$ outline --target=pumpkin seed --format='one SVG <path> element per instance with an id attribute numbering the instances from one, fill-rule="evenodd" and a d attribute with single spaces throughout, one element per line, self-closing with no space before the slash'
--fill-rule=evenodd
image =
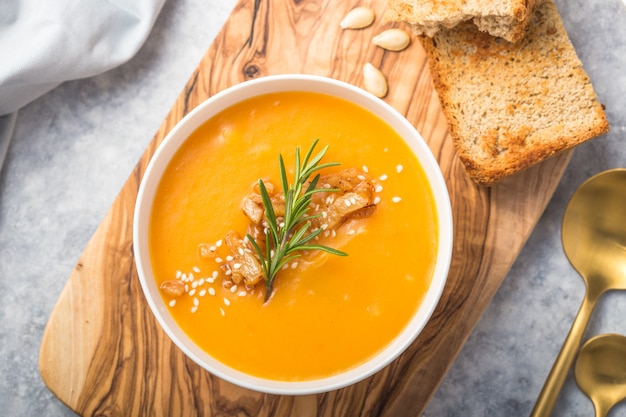
<path id="1" fill-rule="evenodd" d="M 375 14 L 373 10 L 367 7 L 356 7 L 349 12 L 342 20 L 340 23 L 340 27 L 343 29 L 359 29 L 364 28 L 370 26 L 373 22 L 375 18 Z"/>
<path id="2" fill-rule="evenodd" d="M 410 43 L 410 38 L 406 31 L 396 28 L 383 31 L 372 39 L 372 43 L 383 48 L 387 50 L 394 51 L 401 51 L 405 49 Z"/>
<path id="3" fill-rule="evenodd" d="M 383 73 L 375 67 L 370 63 L 366 63 L 363 68 L 364 85 L 366 90 L 378 97 L 381 98 L 385 97 L 388 91 L 388 87 L 387 80 Z"/>

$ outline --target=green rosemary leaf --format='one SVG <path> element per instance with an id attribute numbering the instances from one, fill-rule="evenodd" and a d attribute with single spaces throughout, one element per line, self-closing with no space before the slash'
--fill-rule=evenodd
<path id="1" fill-rule="evenodd" d="M 267 258 L 266 257 L 254 238 L 249 234 L 246 234 L 247 239 L 250 241 L 259 258 L 261 261 L 261 265 L 265 276 L 267 276 L 268 272 L 267 263 L 263 260 Z"/>
<path id="2" fill-rule="evenodd" d="M 297 185 L 302 177 L 301 176 L 301 171 L 302 167 L 300 164 L 300 148 L 296 146 L 295 161 L 295 166 L 294 181 L 294 185 Z"/>
<path id="3" fill-rule="evenodd" d="M 319 181 L 320 177 L 320 174 L 317 174 L 309 184 L 306 191 L 305 190 L 305 195 L 303 195 L 304 199 L 306 198 L 306 194 L 311 192 L 315 190 Z"/>
<path id="4" fill-rule="evenodd" d="M 288 256 L 284 256 L 286 257 L 281 258 L 280 262 L 277 264 L 276 268 L 277 270 L 281 270 L 284 266 L 285 265 L 289 263 L 295 259 L 301 256 L 300 254 L 291 254 Z"/>
<path id="5" fill-rule="evenodd" d="M 282 186 L 283 194 L 286 195 L 288 191 L 289 187 L 286 171 L 283 158 L 282 155 L 279 155 L 279 165 L 280 177 Z"/>
<path id="6" fill-rule="evenodd" d="M 319 188 L 314 190 L 308 191 L 302 195 L 304 196 L 302 197 L 310 198 L 313 194 L 317 193 L 328 192 L 338 192 L 339 190 L 340 189 L 330 188 L 325 188 L 321 189 Z"/>
<path id="7" fill-rule="evenodd" d="M 291 236 L 290 241 L 290 246 L 298 246 L 310 227 L 310 223 L 308 222 L 301 227 Z"/>
<path id="8" fill-rule="evenodd" d="M 315 141 L 314 141 L 313 145 L 309 150 L 307 153 L 307 157 L 304 164 L 303 165 L 306 169 L 315 168 L 319 163 L 327 151 L 328 147 L 329 146 L 325 146 L 309 163 L 309 159 L 312 153 L 313 146 L 317 144 L 317 140 Z"/>
<path id="9" fill-rule="evenodd" d="M 330 167 L 339 166 L 340 164 L 341 163 L 329 162 L 315 167 L 315 171 L 325 169 Z"/>
<path id="10" fill-rule="evenodd" d="M 259 180 L 259 187 L 268 226 L 265 232 L 266 242 L 264 252 L 251 235 L 247 235 L 253 246 L 260 260 L 265 276 L 265 302 L 269 299 L 273 291 L 273 284 L 277 274 L 284 266 L 294 259 L 300 256 L 303 250 L 321 250 L 335 255 L 346 256 L 344 252 L 322 245 L 308 245 L 309 242 L 321 233 L 322 229 L 311 231 L 311 219 L 319 218 L 320 214 L 309 215 L 308 211 L 310 207 L 312 195 L 319 192 L 334 192 L 339 190 L 333 189 L 316 189 L 320 178 L 319 172 L 309 183 L 309 177 L 315 172 L 325 168 L 340 165 L 335 162 L 320 164 L 329 146 L 326 146 L 313 157 L 313 152 L 319 140 L 316 139 L 301 160 L 300 149 L 296 147 L 294 179 L 293 185 L 289 184 L 287 173 L 282 155 L 279 156 L 280 179 L 285 203 L 285 213 L 282 218 L 282 222 L 278 222 L 269 194 L 262 180 Z"/>
<path id="11" fill-rule="evenodd" d="M 312 154 L 314 149 L 317 145 L 319 141 L 319 137 L 318 139 L 315 139 L 312 144 L 309 148 L 305 156 L 304 162 L 303 165 L 305 166 L 309 165 L 309 162 L 308 162 Z"/>
<path id="12" fill-rule="evenodd" d="M 327 246 L 321 245 L 302 245 L 304 246 L 300 246 L 300 250 L 319 250 L 327 252 L 335 255 L 342 256 L 348 256 L 348 254 L 344 252 Z"/>
<path id="13" fill-rule="evenodd" d="M 312 220 L 317 218 L 322 217 L 322 214 L 320 213 L 316 213 L 318 214 L 311 215 L 307 215 L 302 217 L 301 221 L 304 222 L 308 222 Z M 318 229 L 318 230 L 322 231 L 319 229 Z M 313 233 L 312 231 L 311 233 Z"/>
<path id="14" fill-rule="evenodd" d="M 322 229 L 316 229 L 318 230 L 312 232 L 307 235 L 302 237 L 299 241 L 298 243 L 299 245 L 303 245 L 308 242 L 312 240 L 319 235 L 322 231 Z"/>
<path id="15" fill-rule="evenodd" d="M 276 219 L 275 214 L 272 203 L 266 188 L 262 180 L 259 180 L 259 186 L 260 192 L 266 215 L 270 229 L 276 240 L 278 240 L 278 228 L 276 224 Z"/>

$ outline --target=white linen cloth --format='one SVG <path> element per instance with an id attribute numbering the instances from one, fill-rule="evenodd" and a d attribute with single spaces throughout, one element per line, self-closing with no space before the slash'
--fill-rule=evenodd
<path id="1" fill-rule="evenodd" d="M 65 81 L 93 76 L 118 66 L 134 56 L 146 39 L 163 5 L 166 0 L 0 0 L 0 168 L 4 157 L 2 150 L 7 148 L 15 116 L 7 116 Z"/>

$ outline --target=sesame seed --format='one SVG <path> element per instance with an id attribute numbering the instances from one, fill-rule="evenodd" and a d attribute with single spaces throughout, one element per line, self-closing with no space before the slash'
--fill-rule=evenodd
<path id="1" fill-rule="evenodd" d="M 225 310 L 224 312 L 223 308 L 220 307 L 219 310 L 220 310 L 220 314 L 223 316 L 225 316 Z"/>
<path id="2" fill-rule="evenodd" d="M 176 304 L 176 299 L 172 299 L 169 303 L 170 308 L 171 307 L 174 307 Z"/>
<path id="3" fill-rule="evenodd" d="M 298 267 L 298 262 L 294 262 L 291 264 L 291 268 L 294 269 Z"/>
<path id="4" fill-rule="evenodd" d="M 382 181 L 384 181 L 388 179 L 388 176 L 385 174 L 382 175 L 378 178 Z"/>
<path id="5" fill-rule="evenodd" d="M 355 230 L 351 229 L 347 231 L 347 234 L 350 235 L 354 235 L 356 233 Z"/>
<path id="6" fill-rule="evenodd" d="M 187 281 L 187 276 L 184 272 L 181 276 L 181 280 L 183 281 Z"/>
<path id="7" fill-rule="evenodd" d="M 223 263 L 223 259 L 219 257 L 216 257 L 215 260 L 215 262 L 219 263 Z"/>
<path id="8" fill-rule="evenodd" d="M 233 260 L 234 259 L 233 256 L 229 255 L 225 258 L 227 262 L 229 262 Z"/>
<path id="9" fill-rule="evenodd" d="M 378 192 L 382 192 L 383 188 L 383 186 L 379 184 L 377 186 L 376 184 L 375 191 Z"/>
<path id="10" fill-rule="evenodd" d="M 221 247 L 223 242 L 221 239 L 217 241 L 215 245 L 217 247 Z"/>
<path id="11" fill-rule="evenodd" d="M 243 256 L 244 254 L 244 250 L 242 248 L 238 248 L 238 253 Z"/>
<path id="12" fill-rule="evenodd" d="M 199 268 L 196 266 L 195 265 L 192 269 L 195 273 L 199 273 L 201 272 L 200 268 Z"/>
<path id="13" fill-rule="evenodd" d="M 210 288 L 209 287 L 208 292 L 211 296 L 213 296 L 217 293 L 215 293 L 215 289 L 214 288 Z"/>
<path id="14" fill-rule="evenodd" d="M 207 282 L 211 284 L 214 283 L 215 279 L 216 278 L 214 278 L 210 277 L 212 278 L 207 278 Z"/>
<path id="15" fill-rule="evenodd" d="M 322 218 L 327 218 L 328 215 L 326 211 L 323 211 L 321 212 Z"/>
<path id="16" fill-rule="evenodd" d="M 182 271 L 178 270 L 176 272 L 176 278 L 179 279 L 182 277 Z"/>
<path id="17" fill-rule="evenodd" d="M 351 202 L 349 200 L 345 200 L 344 203 L 346 207 L 350 207 L 351 206 Z"/>
<path id="18" fill-rule="evenodd" d="M 230 300 L 227 298 L 223 298 L 223 301 L 226 306 L 230 306 Z"/>
<path id="19" fill-rule="evenodd" d="M 218 249 L 217 248 L 215 245 L 213 245 L 209 247 L 209 251 L 214 252 Z"/>
<path id="20" fill-rule="evenodd" d="M 191 289 L 193 290 L 189 291 L 189 296 L 193 296 L 196 292 L 196 289 Z"/>
<path id="21" fill-rule="evenodd" d="M 189 287 L 186 283 L 184 286 L 185 292 L 188 292 L 189 291 Z"/>
<path id="22" fill-rule="evenodd" d="M 192 288 L 196 288 L 198 286 L 198 282 L 194 281 L 193 283 L 192 281 Z"/>
<path id="23" fill-rule="evenodd" d="M 199 300 L 198 298 L 194 298 L 193 301 L 194 306 L 199 306 Z"/>
<path id="24" fill-rule="evenodd" d="M 355 197 L 351 197 L 350 200 L 351 204 L 356 204 L 356 199 Z"/>
<path id="25" fill-rule="evenodd" d="M 368 168 L 368 167 L 364 165 L 362 168 L 363 171 L 367 173 L 368 171 L 369 173 Z"/>
<path id="26" fill-rule="evenodd" d="M 401 197 L 398 197 L 396 196 L 392 198 L 392 201 L 395 203 L 397 203 L 401 201 Z"/>
<path id="27" fill-rule="evenodd" d="M 331 236 L 334 237 L 336 236 L 336 231 L 337 230 L 333 229 L 331 231 Z"/>
<path id="28" fill-rule="evenodd" d="M 212 274 L 212 278 L 215 279 L 219 276 L 219 272 L 217 271 L 213 271 Z"/>
<path id="29" fill-rule="evenodd" d="M 230 276 L 232 273 L 233 272 L 229 269 L 225 271 L 225 275 L 228 276 Z"/>
<path id="30" fill-rule="evenodd" d="M 205 296 L 207 291 L 204 289 L 203 289 L 197 294 L 201 297 L 204 297 Z"/>
<path id="31" fill-rule="evenodd" d="M 330 235 L 330 231 L 329 230 L 325 230 L 324 233 L 323 233 L 325 237 L 328 237 Z"/>
<path id="32" fill-rule="evenodd" d="M 194 277 L 193 273 L 189 273 L 187 277 L 187 279 L 190 283 L 191 282 L 193 281 L 195 277 Z"/>
<path id="33" fill-rule="evenodd" d="M 203 279 L 202 277 L 198 282 L 198 286 L 200 286 L 204 285 L 205 281 L 204 277 Z"/>
<path id="34" fill-rule="evenodd" d="M 191 309 L 191 313 L 193 313 L 197 312 L 198 308 L 198 306 L 193 306 Z"/>
<path id="35" fill-rule="evenodd" d="M 282 269 L 281 267 L 282 270 L 286 270 L 289 266 L 290 265 L 287 264 L 283 265 Z"/>
<path id="36" fill-rule="evenodd" d="M 376 196 L 374 199 L 374 203 L 375 205 L 380 203 L 381 199 L 379 196 Z"/>
<path id="37" fill-rule="evenodd" d="M 403 168 L 403 165 L 399 164 L 396 167 L 396 172 L 398 173 L 402 172 Z"/>
<path id="38" fill-rule="evenodd" d="M 240 263 L 234 263 L 233 265 L 233 269 L 240 269 L 242 266 L 242 264 Z"/>
<path id="39" fill-rule="evenodd" d="M 362 181 L 366 179 L 367 178 L 363 175 L 359 174 L 358 176 L 357 174 L 357 178 Z"/>
<path id="40" fill-rule="evenodd" d="M 230 291 L 231 293 L 235 293 L 237 290 L 237 285 L 234 285 L 230 287 Z"/>
<path id="41" fill-rule="evenodd" d="M 243 290 L 239 292 L 238 295 L 238 296 L 243 297 L 247 295 L 247 291 Z"/>

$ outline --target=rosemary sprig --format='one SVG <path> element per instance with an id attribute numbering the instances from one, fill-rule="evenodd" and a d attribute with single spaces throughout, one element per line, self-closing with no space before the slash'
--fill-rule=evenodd
<path id="1" fill-rule="evenodd" d="M 323 231 L 322 227 L 311 232 L 311 220 L 321 215 L 309 215 L 308 211 L 312 195 L 319 192 L 339 191 L 335 189 L 316 189 L 321 174 L 317 173 L 304 190 L 306 184 L 313 173 L 325 168 L 340 165 L 338 162 L 320 163 L 329 146 L 324 147 L 318 154 L 312 157 L 313 152 L 319 140 L 315 140 L 301 162 L 300 149 L 296 147 L 295 162 L 294 184 L 289 184 L 283 158 L 279 155 L 280 178 L 285 201 L 285 214 L 282 222 L 278 222 L 269 194 L 262 180 L 259 178 L 259 188 L 265 211 L 268 226 L 265 231 L 266 243 L 264 252 L 250 234 L 246 236 L 252 244 L 261 262 L 265 277 L 265 302 L 272 296 L 274 281 L 277 274 L 283 266 L 301 255 L 300 251 L 309 250 L 319 250 L 341 256 L 347 256 L 346 253 L 327 246 L 309 243 Z"/>

